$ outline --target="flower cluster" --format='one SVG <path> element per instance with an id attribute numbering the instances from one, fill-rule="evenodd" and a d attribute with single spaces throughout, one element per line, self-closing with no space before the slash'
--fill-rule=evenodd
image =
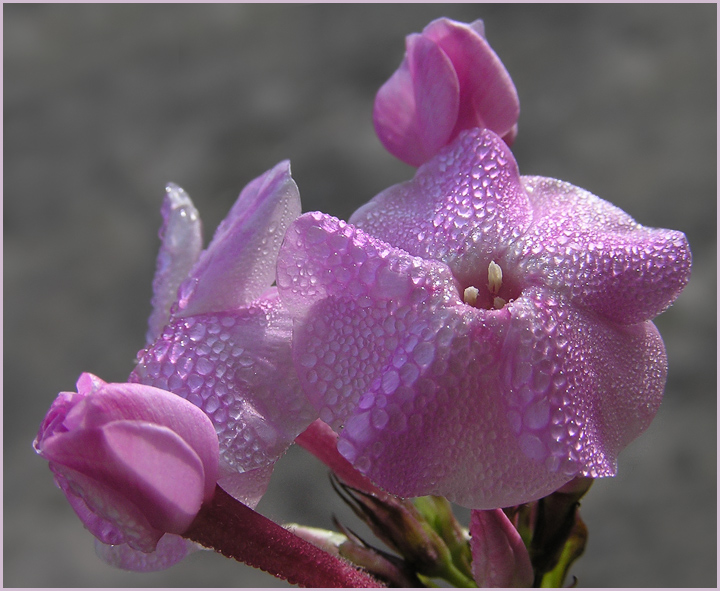
<path id="1" fill-rule="evenodd" d="M 661 402 L 667 369 L 664 344 L 652 320 L 673 302 L 689 279 L 691 254 L 683 233 L 644 227 L 618 208 L 584 190 L 553 178 L 521 175 L 510 146 L 518 131 L 519 101 L 511 78 L 486 40 L 482 21 L 466 24 L 440 18 L 407 39 L 403 63 L 378 92 L 373 115 L 378 137 L 391 154 L 418 168 L 414 178 L 382 191 L 344 222 L 319 211 L 302 215 L 298 188 L 285 160 L 248 184 L 204 251 L 200 218 L 188 195 L 176 185 L 167 185 L 147 342 L 126 384 L 109 384 L 83 373 L 74 393 L 61 392 L 42 424 L 34 445 L 87 528 L 98 538 L 101 556 L 124 569 L 146 570 L 168 567 L 201 544 L 300 584 L 357 586 L 422 584 L 425 576 L 484 586 L 529 586 L 554 570 L 564 574 L 585 540 L 575 507 L 593 479 L 616 474 L 618 454 L 650 424 Z M 348 532 L 328 537 L 298 526 L 287 532 L 253 511 L 269 482 L 275 462 L 296 441 L 326 463 L 336 474 L 346 499 L 404 561 L 370 548 Z M 453 520 L 447 500 L 473 509 L 468 533 Z M 528 526 L 527 503 L 545 503 Z"/>

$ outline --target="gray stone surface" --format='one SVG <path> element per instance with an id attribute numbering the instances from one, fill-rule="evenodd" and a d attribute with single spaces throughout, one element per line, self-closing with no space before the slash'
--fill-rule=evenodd
<path id="1" fill-rule="evenodd" d="M 319 209 L 343 218 L 381 189 L 410 177 L 413 170 L 388 156 L 374 136 L 370 115 L 375 91 L 401 62 L 404 36 L 442 15 L 462 20 L 485 19 L 488 38 L 513 76 L 521 98 L 520 134 L 514 148 L 522 173 L 560 177 L 610 200 L 647 225 L 686 231 L 695 255 L 692 281 L 675 305 L 657 321 L 668 348 L 670 370 L 665 402 L 650 430 L 621 454 L 619 477 L 595 483 L 582 509 L 591 534 L 586 553 L 573 571 L 582 586 L 716 586 L 716 8 L 714 4 L 650 5 L 29 5 L 4 5 L 4 585 L 38 587 L 277 586 L 275 579 L 207 552 L 197 554 L 168 571 L 145 576 L 109 568 L 94 556 L 92 540 L 53 483 L 48 467 L 30 448 L 38 425 L 57 391 L 72 389 L 80 371 L 90 371 L 110 381 L 124 381 L 144 340 L 164 183 L 174 180 L 195 199 L 209 236 L 246 183 L 284 158 L 290 158 L 306 211 Z M 261 511 L 272 517 L 329 527 L 331 511 L 355 528 L 356 524 L 330 490 L 324 468 L 298 449 L 283 457 Z"/>

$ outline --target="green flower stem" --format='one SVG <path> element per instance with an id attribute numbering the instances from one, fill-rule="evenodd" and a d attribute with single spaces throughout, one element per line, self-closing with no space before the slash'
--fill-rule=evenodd
<path id="1" fill-rule="evenodd" d="M 438 577 L 443 579 L 455 587 L 462 588 L 478 587 L 473 578 L 468 577 L 452 563 L 446 563 L 442 573 Z"/>
<path id="2" fill-rule="evenodd" d="M 544 574 L 540 582 L 539 586 L 545 588 L 554 588 L 561 587 L 564 583 L 571 565 L 583 554 L 585 547 L 588 533 L 587 528 L 578 513 L 575 522 L 570 534 L 561 552 L 557 563 L 552 570 Z"/>

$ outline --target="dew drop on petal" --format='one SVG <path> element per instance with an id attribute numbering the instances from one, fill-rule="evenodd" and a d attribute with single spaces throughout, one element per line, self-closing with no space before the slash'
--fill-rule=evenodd
<path id="1" fill-rule="evenodd" d="M 397 371 L 391 370 L 386 372 L 383 376 L 382 381 L 382 389 L 385 394 L 390 394 L 396 390 L 400 383 L 400 377 Z"/>

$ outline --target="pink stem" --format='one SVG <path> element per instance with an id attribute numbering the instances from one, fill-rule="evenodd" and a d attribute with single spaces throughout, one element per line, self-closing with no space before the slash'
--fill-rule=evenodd
<path id="1" fill-rule="evenodd" d="M 186 538 L 217 551 L 225 556 L 263 570 L 290 583 L 308 587 L 379 587 L 380 583 L 368 575 L 342 560 L 327 553 L 316 546 L 302 539 L 236 500 L 218 486 L 212 501 L 203 506 L 188 531 L 183 534 Z"/>

